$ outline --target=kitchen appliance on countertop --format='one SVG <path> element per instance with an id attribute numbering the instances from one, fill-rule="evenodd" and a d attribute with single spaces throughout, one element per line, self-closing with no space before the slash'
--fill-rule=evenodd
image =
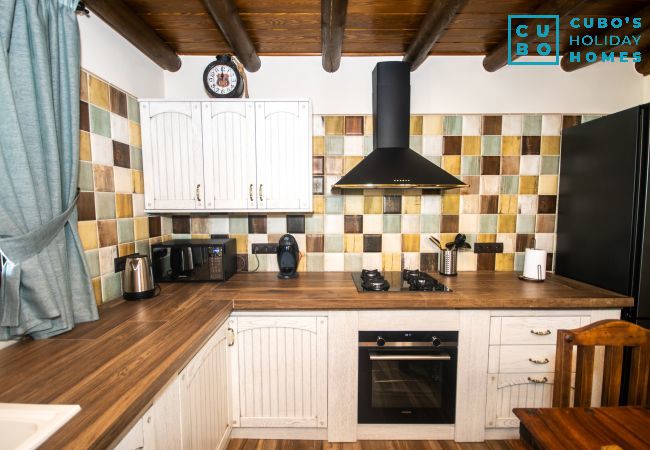
<path id="1" fill-rule="evenodd" d="M 230 278 L 237 271 L 236 241 L 232 239 L 177 239 L 151 245 L 154 280 L 158 282 L 164 281 L 168 282 L 187 281 L 224 281 Z"/>
<path id="2" fill-rule="evenodd" d="M 300 253 L 298 244 L 295 238 L 290 234 L 284 234 L 279 241 L 277 251 L 277 261 L 279 269 L 278 278 L 283 279 L 296 278 L 298 275 L 297 270 L 300 258 Z"/>
<path id="3" fill-rule="evenodd" d="M 401 272 L 386 272 L 382 273 L 378 270 L 364 270 L 352 274 L 353 281 L 359 293 L 374 292 L 425 291 L 449 292 L 452 290 L 427 273 L 416 270 L 411 270 L 405 269 Z"/>
<path id="4" fill-rule="evenodd" d="M 359 331 L 358 409 L 358 423 L 431 424 L 455 424 L 456 389 L 458 348 L 458 331 Z"/>
<path id="5" fill-rule="evenodd" d="M 125 267 L 122 273 L 122 280 L 123 298 L 127 300 L 139 300 L 154 297 L 157 289 L 159 293 L 159 287 L 155 284 L 151 264 L 148 255 L 133 254 L 126 257 L 125 262 Z"/>

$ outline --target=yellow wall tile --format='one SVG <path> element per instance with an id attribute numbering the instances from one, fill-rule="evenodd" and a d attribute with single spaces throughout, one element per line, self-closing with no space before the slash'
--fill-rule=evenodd
<path id="1" fill-rule="evenodd" d="M 410 119 L 410 132 L 409 130 L 410 135 L 422 135 L 423 133 L 423 116 L 411 116 Z"/>
<path id="2" fill-rule="evenodd" d="M 442 135 L 443 131 L 443 116 L 431 115 L 423 116 L 423 125 L 422 134 L 427 135 Z"/>
<path id="3" fill-rule="evenodd" d="M 560 136 L 542 136 L 541 141 L 541 146 L 540 151 L 542 155 L 560 155 Z"/>
<path id="4" fill-rule="evenodd" d="M 144 192 L 143 171 L 133 170 L 132 172 L 134 189 L 134 193 L 143 194 Z"/>
<path id="5" fill-rule="evenodd" d="M 80 100 L 87 102 L 88 102 L 88 73 L 83 70 L 81 70 L 80 77 Z"/>
<path id="6" fill-rule="evenodd" d="M 518 200 L 516 195 L 500 195 L 499 202 L 499 214 L 517 214 L 518 208 Z"/>
<path id="7" fill-rule="evenodd" d="M 313 205 L 314 213 L 317 214 L 323 214 L 324 212 L 324 196 L 320 195 L 314 195 L 313 198 Z"/>
<path id="8" fill-rule="evenodd" d="M 441 233 L 440 236 L 440 241 L 443 246 L 449 242 L 455 241 L 454 240 L 457 233 Z"/>
<path id="9" fill-rule="evenodd" d="M 401 271 L 401 253 L 382 253 L 382 271 Z"/>
<path id="10" fill-rule="evenodd" d="M 325 116 L 324 120 L 325 122 L 325 135 L 344 135 L 344 116 Z"/>
<path id="11" fill-rule="evenodd" d="M 517 136 L 502 136 L 502 156 L 513 156 L 520 155 L 521 151 L 521 137 Z"/>
<path id="12" fill-rule="evenodd" d="M 121 194 L 117 193 L 115 197 L 116 205 L 116 218 L 128 218 L 133 217 L 133 210 L 132 195 L 128 194 Z"/>
<path id="13" fill-rule="evenodd" d="M 107 110 L 110 110 L 109 97 L 109 88 L 108 84 L 101 80 L 90 75 L 88 80 L 89 86 L 88 85 L 89 92 L 88 97 L 91 104 L 95 105 Z"/>
<path id="14" fill-rule="evenodd" d="M 149 232 L 148 217 L 138 217 L 134 219 L 134 236 L 136 241 L 138 240 L 145 239 L 149 237 Z"/>
<path id="15" fill-rule="evenodd" d="M 132 242 L 131 243 L 127 243 L 119 244 L 118 247 L 118 256 L 124 256 L 129 255 L 135 253 L 135 244 L 136 243 Z"/>
<path id="16" fill-rule="evenodd" d="M 322 136 L 314 136 L 312 139 L 312 151 L 314 156 L 317 156 L 324 155 L 324 137 Z"/>
<path id="17" fill-rule="evenodd" d="M 495 263 L 495 271 L 514 271 L 514 254 L 510 253 L 502 253 L 500 254 L 496 254 Z"/>
<path id="18" fill-rule="evenodd" d="M 540 175 L 539 180 L 538 193 L 542 195 L 556 195 L 558 192 L 558 175 Z"/>
<path id="19" fill-rule="evenodd" d="M 344 248 L 345 252 L 350 253 L 363 253 L 363 234 L 345 234 L 344 237 L 345 241 L 344 242 Z"/>
<path id="20" fill-rule="evenodd" d="M 97 305 L 101 305 L 103 300 L 102 301 L 101 282 L 101 277 L 97 277 L 92 279 L 92 286 L 95 297 L 95 301 Z"/>
<path id="21" fill-rule="evenodd" d="M 459 214 L 460 208 L 460 195 L 442 195 L 442 214 L 449 215 L 455 215 Z"/>
<path id="22" fill-rule="evenodd" d="M 345 157 L 344 158 L 344 173 L 346 174 L 360 162 L 364 158 L 360 156 L 347 156 Z"/>
<path id="23" fill-rule="evenodd" d="M 91 161 L 92 159 L 90 140 L 90 136 L 88 132 L 84 131 L 80 131 L 80 160 L 87 161 Z"/>
<path id="24" fill-rule="evenodd" d="M 478 242 L 491 243 L 496 242 L 497 235 L 496 234 L 486 233 L 482 233 L 484 234 L 479 234 L 476 242 Z"/>
<path id="25" fill-rule="evenodd" d="M 461 157 L 455 155 L 453 156 L 447 155 L 442 156 L 442 165 L 443 169 L 450 173 L 454 175 L 460 175 Z"/>
<path id="26" fill-rule="evenodd" d="M 516 233 L 516 214 L 500 214 L 498 217 L 498 233 Z"/>
<path id="27" fill-rule="evenodd" d="M 462 144 L 461 151 L 462 155 L 466 156 L 473 155 L 480 155 L 481 151 L 481 136 L 462 136 Z"/>
<path id="28" fill-rule="evenodd" d="M 537 194 L 538 186 L 538 176 L 520 176 L 519 187 L 519 193 L 528 195 Z"/>
<path id="29" fill-rule="evenodd" d="M 383 196 L 373 195 L 375 196 L 364 196 L 364 214 L 383 214 Z"/>
<path id="30" fill-rule="evenodd" d="M 248 252 L 248 235 L 242 234 L 243 235 L 237 234 L 231 234 L 230 237 L 236 240 L 236 249 L 237 253 L 242 254 L 247 254 Z"/>
<path id="31" fill-rule="evenodd" d="M 420 234 L 402 234 L 402 252 L 420 252 Z"/>
<path id="32" fill-rule="evenodd" d="M 369 115 L 365 116 L 364 117 L 364 135 L 368 136 L 373 134 L 373 116 Z"/>
<path id="33" fill-rule="evenodd" d="M 83 248 L 86 250 L 94 249 L 98 248 L 98 243 L 97 228 L 96 221 L 79 221 L 78 224 L 78 229 L 82 244 Z"/>
<path id="34" fill-rule="evenodd" d="M 141 137 L 141 128 L 139 123 L 133 121 L 129 121 L 129 135 L 130 145 L 138 148 L 142 148 Z"/>
<path id="35" fill-rule="evenodd" d="M 421 195 L 402 195 L 402 214 L 420 214 L 421 210 Z"/>

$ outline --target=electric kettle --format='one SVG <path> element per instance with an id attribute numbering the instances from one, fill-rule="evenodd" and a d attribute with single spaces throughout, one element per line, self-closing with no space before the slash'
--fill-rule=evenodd
<path id="1" fill-rule="evenodd" d="M 155 285 L 153 277 L 153 273 L 150 261 L 147 255 L 134 254 L 126 257 L 125 268 L 122 274 L 122 278 L 123 298 L 127 300 L 138 300 L 152 297 L 157 295 L 156 290 L 159 292 L 159 286 Z"/>

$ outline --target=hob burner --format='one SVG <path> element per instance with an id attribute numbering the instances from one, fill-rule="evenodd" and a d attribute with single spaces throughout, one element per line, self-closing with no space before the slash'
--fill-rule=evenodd
<path id="1" fill-rule="evenodd" d="M 352 275 L 354 282 L 359 292 L 404 291 L 430 291 L 447 292 L 451 290 L 432 276 L 424 272 L 417 270 L 404 270 L 401 272 L 389 272 L 381 273 L 378 269 L 368 270 L 365 269 Z"/>

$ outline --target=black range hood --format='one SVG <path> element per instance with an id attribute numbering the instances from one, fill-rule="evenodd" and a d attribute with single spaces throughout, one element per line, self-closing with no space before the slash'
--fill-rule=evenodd
<path id="1" fill-rule="evenodd" d="M 409 148 L 410 108 L 410 71 L 408 63 L 396 61 L 378 63 L 373 71 L 372 77 L 373 101 L 373 136 L 374 150 L 356 166 L 336 183 L 333 187 L 342 189 L 393 188 L 429 188 L 442 189 L 466 187 L 467 185 L 413 150 Z"/>

